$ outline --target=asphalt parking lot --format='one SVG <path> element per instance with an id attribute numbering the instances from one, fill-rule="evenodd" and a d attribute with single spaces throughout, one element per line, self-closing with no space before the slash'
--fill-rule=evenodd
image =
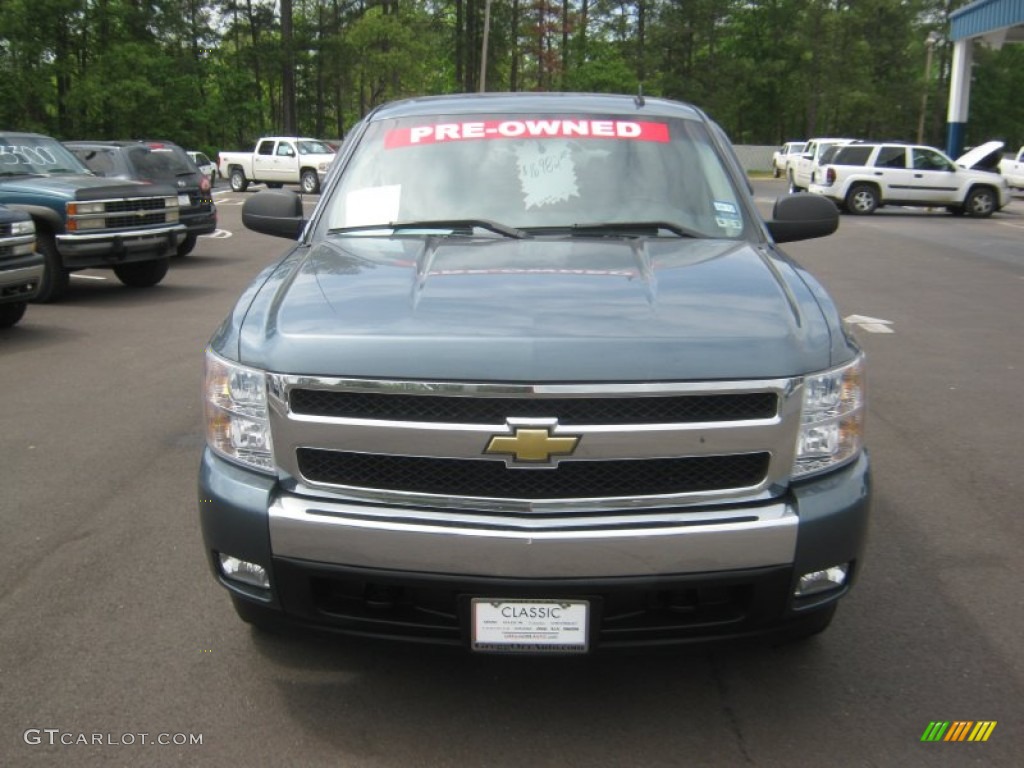
<path id="1" fill-rule="evenodd" d="M 701 646 L 670 652 L 572 659 L 509 659 L 321 636 L 259 634 L 239 622 L 204 561 L 197 520 L 196 473 L 202 442 L 200 379 L 204 346 L 247 282 L 284 250 L 286 242 L 246 232 L 239 223 L 243 196 L 218 187 L 219 233 L 204 239 L 155 289 L 131 290 L 95 269 L 75 276 L 66 302 L 31 306 L 20 326 L 0 332 L 0 523 L 5 531 L 0 546 L 0 763 L 7 765 L 165 765 L 520 766 L 1017 766 L 1024 746 L 1024 583 L 1020 396 L 1024 386 L 1024 198 L 986 221 L 921 209 L 884 209 L 869 217 L 844 216 L 837 235 L 790 245 L 785 250 L 826 285 L 869 355 L 869 444 L 875 471 L 875 500 L 866 568 L 827 633 L 801 646 Z M 920 740 L 932 721 L 992 721 L 998 723 L 985 743 L 928 743 Z M 785 184 L 770 179 L 754 181 L 755 198 L 767 213 Z"/>

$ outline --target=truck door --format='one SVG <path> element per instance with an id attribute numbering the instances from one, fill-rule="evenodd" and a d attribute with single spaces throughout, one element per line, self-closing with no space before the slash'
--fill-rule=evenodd
<path id="1" fill-rule="evenodd" d="M 292 141 L 279 140 L 275 148 L 271 173 L 265 180 L 280 183 L 297 183 L 299 179 L 298 165 L 299 161 L 295 145 Z"/>
<path id="2" fill-rule="evenodd" d="M 259 142 L 253 155 L 252 166 L 253 180 L 263 182 L 276 180 L 274 167 L 276 160 L 275 150 L 277 142 L 272 139 L 265 139 Z"/>

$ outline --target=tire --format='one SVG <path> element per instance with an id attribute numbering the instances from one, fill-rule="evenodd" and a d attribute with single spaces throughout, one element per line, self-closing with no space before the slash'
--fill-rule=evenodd
<path id="1" fill-rule="evenodd" d="M 773 165 L 773 178 L 778 178 L 781 176 L 781 172 L 779 168 L 778 167 Z"/>
<path id="2" fill-rule="evenodd" d="M 46 303 L 60 300 L 66 293 L 68 288 L 70 272 L 64 267 L 53 236 L 50 232 L 39 231 L 37 235 L 37 243 L 36 250 L 44 257 L 45 269 L 39 292 L 33 301 L 40 303 Z"/>
<path id="3" fill-rule="evenodd" d="M 849 213 L 857 215 L 867 215 L 871 214 L 878 208 L 879 202 L 878 190 L 873 186 L 869 184 L 855 184 L 849 191 L 845 199 L 845 206 Z"/>
<path id="4" fill-rule="evenodd" d="M 231 169 L 230 176 L 230 184 L 232 191 L 240 193 L 244 192 L 248 189 L 249 182 L 246 178 L 243 170 L 239 168 Z"/>
<path id="5" fill-rule="evenodd" d="M 996 193 L 991 187 L 973 187 L 966 197 L 963 208 L 965 213 L 972 218 L 986 218 L 992 215 L 998 207 L 998 202 Z"/>
<path id="6" fill-rule="evenodd" d="M 788 190 L 789 194 L 794 194 L 803 191 L 800 187 L 796 185 L 794 177 L 792 171 L 788 171 L 787 175 L 789 186 Z"/>
<path id="7" fill-rule="evenodd" d="M 169 269 L 169 261 L 166 257 L 154 260 L 117 265 L 113 269 L 116 276 L 124 285 L 139 288 L 151 287 L 161 282 Z"/>
<path id="8" fill-rule="evenodd" d="M 309 194 L 317 194 L 320 190 L 320 183 L 319 178 L 316 172 L 310 169 L 302 170 L 300 178 L 300 186 L 303 192 Z"/>
<path id="9" fill-rule="evenodd" d="M 176 253 L 177 257 L 182 257 L 186 256 L 193 251 L 197 242 L 197 235 L 193 234 L 188 234 L 183 242 L 178 245 Z"/>
<path id="10" fill-rule="evenodd" d="M 16 302 L 12 303 L 0 304 L 0 328 L 8 328 L 13 326 L 19 322 L 24 314 L 27 306 L 27 302 Z"/>

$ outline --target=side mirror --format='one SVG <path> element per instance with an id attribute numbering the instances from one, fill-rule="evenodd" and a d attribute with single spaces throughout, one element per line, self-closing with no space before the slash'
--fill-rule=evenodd
<path id="1" fill-rule="evenodd" d="M 778 198 L 773 210 L 772 219 L 767 221 L 766 225 L 774 240 L 778 243 L 790 242 L 821 237 L 832 234 L 838 229 L 839 219 L 839 211 L 835 204 L 827 198 L 809 193 L 799 193 Z"/>
<path id="2" fill-rule="evenodd" d="M 306 223 L 301 196 L 290 190 L 269 190 L 259 192 L 248 199 L 243 206 L 242 213 L 243 225 L 249 229 L 259 233 L 295 240 L 299 237 Z"/>

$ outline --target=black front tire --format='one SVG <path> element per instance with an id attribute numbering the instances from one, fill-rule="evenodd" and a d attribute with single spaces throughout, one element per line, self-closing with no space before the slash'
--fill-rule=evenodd
<path id="1" fill-rule="evenodd" d="M 245 176 L 244 172 L 240 169 L 235 168 L 230 172 L 230 184 L 232 191 L 240 193 L 247 190 L 249 183 Z"/>
<path id="2" fill-rule="evenodd" d="M 178 245 L 176 253 L 177 257 L 182 257 L 186 256 L 193 251 L 197 243 L 197 235 L 193 234 L 188 234 L 183 242 Z"/>
<path id="3" fill-rule="evenodd" d="M 114 266 L 114 272 L 118 279 L 126 286 L 141 288 L 151 287 L 161 282 L 169 269 L 169 260 L 164 258 L 148 261 L 136 262 Z"/>
<path id="4" fill-rule="evenodd" d="M 320 190 L 320 183 L 318 174 L 315 171 L 307 169 L 302 172 L 300 179 L 300 186 L 303 192 L 309 194 L 317 194 Z"/>
<path id="5" fill-rule="evenodd" d="M 12 303 L 0 304 L 0 328 L 8 328 L 13 326 L 19 322 L 24 314 L 27 306 L 27 302 L 16 302 Z"/>
<path id="6" fill-rule="evenodd" d="M 60 300 L 66 294 L 69 284 L 70 272 L 64 268 L 54 237 L 50 232 L 39 231 L 37 235 L 37 242 L 36 249 L 44 257 L 45 269 L 39 291 L 33 301 L 40 303 L 46 303 Z"/>
<path id="7" fill-rule="evenodd" d="M 967 215 L 973 218 L 986 218 L 992 215 L 998 207 L 997 194 L 991 187 L 974 187 L 969 193 L 964 203 L 964 210 Z"/>
<path id="8" fill-rule="evenodd" d="M 787 175 L 788 180 L 789 184 L 788 190 L 789 194 L 795 194 L 804 190 L 796 184 L 792 171 L 789 171 Z"/>

